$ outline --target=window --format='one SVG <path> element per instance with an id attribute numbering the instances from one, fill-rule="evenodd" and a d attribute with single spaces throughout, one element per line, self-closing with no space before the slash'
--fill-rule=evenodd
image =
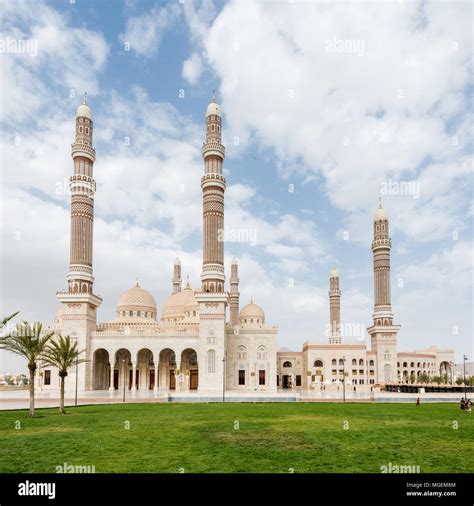
<path id="1" fill-rule="evenodd" d="M 240 360 L 246 360 L 247 358 L 247 350 L 245 346 L 239 346 L 237 349 L 237 358 Z"/>
<path id="2" fill-rule="evenodd" d="M 216 350 L 209 350 L 207 354 L 208 368 L 208 373 L 215 373 L 216 371 L 215 351 Z"/>
<path id="3" fill-rule="evenodd" d="M 141 317 L 141 311 L 137 311 L 137 316 L 140 317 Z"/>
<path id="4" fill-rule="evenodd" d="M 352 365 L 357 365 L 357 363 L 356 359 L 353 359 L 352 361 Z"/>
<path id="5" fill-rule="evenodd" d="M 353 369 L 352 371 L 352 375 L 357 375 L 357 370 Z"/>
<path id="6" fill-rule="evenodd" d="M 359 366 L 363 366 L 364 364 L 364 363 L 363 359 L 359 359 Z"/>
<path id="7" fill-rule="evenodd" d="M 410 367 L 414 367 L 414 362 L 411 362 L 410 365 Z"/>
<path id="8" fill-rule="evenodd" d="M 215 125 L 213 124 L 211 124 L 211 131 L 214 132 L 215 130 Z"/>
<path id="9" fill-rule="evenodd" d="M 301 386 L 301 375 L 296 375 L 296 386 Z"/>
<path id="10" fill-rule="evenodd" d="M 336 365 L 337 363 L 336 359 L 332 359 L 332 365 Z"/>
<path id="11" fill-rule="evenodd" d="M 260 360 L 266 360 L 267 356 L 267 350 L 265 346 L 259 346 L 257 350 L 257 359 Z"/>
<path id="12" fill-rule="evenodd" d="M 343 365 L 344 363 L 343 359 L 339 359 L 339 365 Z"/>
<path id="13" fill-rule="evenodd" d="M 265 370 L 259 370 L 259 385 L 265 385 Z"/>
<path id="14" fill-rule="evenodd" d="M 364 374 L 364 370 L 359 370 L 359 374 L 363 375 Z"/>
<path id="15" fill-rule="evenodd" d="M 51 383 L 51 370 L 44 370 L 44 385 L 50 385 Z"/>
<path id="16" fill-rule="evenodd" d="M 369 361 L 369 366 L 374 366 L 374 361 L 372 360 Z"/>
<path id="17" fill-rule="evenodd" d="M 314 363 L 314 367 L 323 367 L 323 362 L 320 360 L 316 360 Z"/>
<path id="18" fill-rule="evenodd" d="M 79 126 L 79 133 L 83 133 L 83 126 Z"/>
<path id="19" fill-rule="evenodd" d="M 291 362 L 287 361 L 286 360 L 283 364 L 283 367 L 286 368 L 291 368 L 292 366 Z"/>
<path id="20" fill-rule="evenodd" d="M 245 370 L 239 370 L 239 374 L 238 383 L 240 385 L 245 385 Z"/>
<path id="21" fill-rule="evenodd" d="M 332 375 L 337 375 L 337 370 L 333 369 L 332 371 Z"/>

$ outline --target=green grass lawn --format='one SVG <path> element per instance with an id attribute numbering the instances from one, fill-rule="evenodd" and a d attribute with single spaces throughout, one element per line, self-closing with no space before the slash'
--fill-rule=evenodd
<path id="1" fill-rule="evenodd" d="M 37 409 L 35 418 L 28 420 L 27 411 L 0 411 L 0 472 L 54 472 L 60 464 L 95 466 L 96 472 L 182 472 L 191 473 L 214 472 L 250 472 L 295 473 L 308 472 L 379 473 L 381 465 L 419 465 L 421 472 L 474 472 L 474 418 L 459 409 L 458 404 L 427 404 L 417 407 L 413 404 L 270 403 L 264 404 L 174 404 L 139 404 L 88 406 L 67 409 L 68 414 L 61 416 L 56 409 Z M 21 423 L 21 429 L 14 428 L 17 421 Z M 452 427 L 457 420 L 458 430 Z"/>

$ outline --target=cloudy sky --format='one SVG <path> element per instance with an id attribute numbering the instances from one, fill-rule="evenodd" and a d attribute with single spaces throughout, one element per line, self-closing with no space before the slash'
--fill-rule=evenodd
<path id="1" fill-rule="evenodd" d="M 341 275 L 342 320 L 353 328 L 364 328 L 371 323 L 373 296 L 371 241 L 373 215 L 381 195 L 389 216 L 392 241 L 392 297 L 396 323 L 400 323 L 399 351 L 431 346 L 454 347 L 458 362 L 465 352 L 472 358 L 472 222 L 472 91 L 471 72 L 472 4 L 461 2 L 260 2 L 244 1 L 218 2 L 88 1 L 26 2 L 2 2 L 1 38 L 1 316 L 20 310 L 20 318 L 50 323 L 58 306 L 54 292 L 65 287 L 69 255 L 69 198 L 67 183 L 72 170 L 70 145 L 73 140 L 75 111 L 85 90 L 93 111 L 97 157 L 93 173 L 97 182 L 94 254 L 95 291 L 105 299 L 98 316 L 102 322 L 112 318 L 118 296 L 139 278 L 161 306 L 171 290 L 172 263 L 177 251 L 194 287 L 198 288 L 201 263 L 201 147 L 204 136 L 204 116 L 213 88 L 222 107 L 227 181 L 225 220 L 228 231 L 245 231 L 252 240 L 225 243 L 226 269 L 228 276 L 231 256 L 239 257 L 241 306 L 252 298 L 265 309 L 267 322 L 279 326 L 279 346 L 298 350 L 305 341 L 326 339 L 328 276 L 334 261 Z M 13 372 L 23 366 L 4 354 L 0 356 L 0 370 Z"/>

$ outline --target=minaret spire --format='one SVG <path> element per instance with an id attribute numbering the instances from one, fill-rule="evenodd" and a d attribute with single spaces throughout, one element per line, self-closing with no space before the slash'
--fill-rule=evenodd
<path id="1" fill-rule="evenodd" d="M 339 275 L 335 267 L 335 262 L 330 273 L 330 285 L 328 295 L 329 295 L 330 317 L 330 333 L 329 342 L 341 344 L 340 321 L 340 298 L 339 279 Z"/>
<path id="2" fill-rule="evenodd" d="M 92 113 L 87 103 L 85 93 L 83 103 L 77 108 L 75 141 L 72 145 L 72 155 L 74 166 L 74 174 L 70 177 L 71 203 L 71 227 L 70 260 L 69 272 L 67 276 L 69 288 L 69 292 L 93 293 L 93 234 L 94 212 L 94 197 L 97 184 L 93 178 L 93 167 L 95 160 L 95 150 L 93 146 L 93 124 Z"/>
<path id="3" fill-rule="evenodd" d="M 181 263 L 179 258 L 177 254 L 174 264 L 173 277 L 172 283 L 173 281 L 173 293 L 177 293 L 181 291 L 181 282 L 182 284 L 181 275 Z"/>
<path id="4" fill-rule="evenodd" d="M 225 155 L 224 147 L 221 143 L 221 112 L 214 95 L 206 111 L 206 141 L 202 148 L 202 154 L 204 161 L 204 174 L 201 179 L 201 186 L 203 194 L 203 265 L 201 277 L 203 292 L 214 292 L 223 293 L 225 277 L 224 270 L 224 241 L 221 235 L 224 228 L 224 194 L 226 187 L 226 181 L 222 173 L 222 166 Z"/>

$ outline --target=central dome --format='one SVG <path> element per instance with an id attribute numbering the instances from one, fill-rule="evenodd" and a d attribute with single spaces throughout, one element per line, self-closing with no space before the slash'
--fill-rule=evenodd
<path id="1" fill-rule="evenodd" d="M 119 297 L 116 308 L 118 317 L 126 317 L 135 316 L 137 317 L 156 318 L 156 302 L 153 296 L 146 290 L 140 287 L 137 281 L 135 286 L 127 290 Z"/>
<path id="2" fill-rule="evenodd" d="M 194 294 L 194 290 L 188 286 L 186 288 L 179 292 L 173 294 L 168 297 L 163 306 L 162 313 L 162 320 L 169 321 L 178 321 L 188 317 L 197 316 L 199 308 L 197 301 Z"/>

